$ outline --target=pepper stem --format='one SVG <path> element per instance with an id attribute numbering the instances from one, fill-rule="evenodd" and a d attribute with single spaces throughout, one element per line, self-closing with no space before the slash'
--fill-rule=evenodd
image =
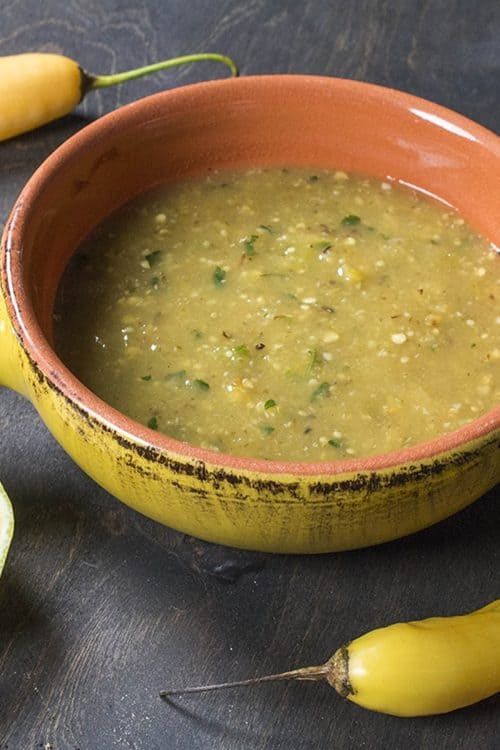
<path id="1" fill-rule="evenodd" d="M 98 89 L 112 86 L 145 76 L 151 73 L 190 63 L 204 61 L 211 61 L 220 62 L 226 65 L 230 70 L 233 76 L 238 76 L 238 69 L 232 59 L 226 56 L 215 53 L 199 53 L 173 58 L 125 72 L 108 75 L 92 75 L 86 74 L 86 91 L 90 91 Z"/>
<path id="2" fill-rule="evenodd" d="M 317 681 L 325 678 L 328 670 L 328 664 L 302 668 L 277 674 L 270 675 L 238 681 L 176 689 L 169 689 L 160 691 L 159 695 L 164 698 L 172 696 L 194 693 L 204 692 L 236 687 L 251 686 L 260 683 L 287 680 L 306 680 Z"/>

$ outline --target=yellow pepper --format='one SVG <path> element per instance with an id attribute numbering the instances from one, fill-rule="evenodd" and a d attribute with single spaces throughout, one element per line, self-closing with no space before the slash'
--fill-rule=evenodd
<path id="1" fill-rule="evenodd" d="M 422 621 L 395 624 L 368 632 L 337 650 L 325 664 L 242 681 L 174 690 L 165 690 L 160 693 L 161 697 L 282 680 L 326 680 L 339 694 L 365 708 L 398 716 L 410 717 L 445 713 L 475 703 L 500 691 L 500 599 L 483 608 L 462 616 L 430 618 Z"/>
<path id="2" fill-rule="evenodd" d="M 0 141 L 13 137 L 21 133 L 31 130 L 69 113 L 83 98 L 90 91 L 119 84 L 154 72 L 189 63 L 209 60 L 223 63 L 229 67 L 233 75 L 237 75 L 237 68 L 231 59 L 225 56 L 213 53 L 201 53 L 174 58 L 147 66 L 117 74 L 96 76 L 88 74 L 72 59 L 58 54 L 38 53 L 27 53 L 11 56 L 0 57 Z"/>
<path id="3" fill-rule="evenodd" d="M 437 617 L 415 622 L 401 623 L 374 630 L 354 640 L 332 657 L 326 679 L 350 700 L 368 709 L 399 716 L 418 716 L 444 713 L 472 704 L 500 691 L 500 599 L 481 609 L 466 615 L 449 617 Z"/>

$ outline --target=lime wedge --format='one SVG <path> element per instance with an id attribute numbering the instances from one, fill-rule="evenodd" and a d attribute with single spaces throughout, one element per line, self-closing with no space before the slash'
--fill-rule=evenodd
<path id="1" fill-rule="evenodd" d="M 0 575 L 3 569 L 13 534 L 14 528 L 14 516 L 12 506 L 8 496 L 5 491 L 1 483 L 0 484 Z"/>

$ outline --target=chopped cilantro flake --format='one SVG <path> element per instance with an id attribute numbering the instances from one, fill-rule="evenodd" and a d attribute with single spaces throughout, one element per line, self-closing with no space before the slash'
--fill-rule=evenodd
<path id="1" fill-rule="evenodd" d="M 246 345 L 238 345 L 233 350 L 235 355 L 239 357 L 248 357 L 250 354 L 249 350 Z"/>
<path id="2" fill-rule="evenodd" d="M 332 249 L 332 244 L 326 241 L 320 241 L 316 243 L 315 243 L 311 246 L 322 254 L 324 254 L 328 253 L 328 251 Z"/>
<path id="3" fill-rule="evenodd" d="M 329 446 L 339 449 L 343 447 L 342 445 L 342 441 L 333 438 L 327 441 Z"/>
<path id="4" fill-rule="evenodd" d="M 350 226 L 354 225 L 358 225 L 361 221 L 360 217 L 356 215 L 352 214 L 349 214 L 342 219 L 341 224 L 344 225 L 348 225 Z"/>
<path id="5" fill-rule="evenodd" d="M 203 391 L 207 391 L 210 389 L 210 385 L 205 381 L 198 379 L 196 379 L 192 381 L 194 387 L 198 389 Z"/>
<path id="6" fill-rule="evenodd" d="M 255 253 L 254 242 L 260 237 L 257 235 L 250 235 L 252 236 L 248 239 L 243 241 L 243 245 L 245 250 L 245 254 L 250 257 L 254 255 Z"/>
<path id="7" fill-rule="evenodd" d="M 158 263 L 161 258 L 162 252 L 161 250 L 157 250 L 150 253 L 145 256 L 145 260 L 149 263 L 150 267 L 152 267 Z"/>
<path id="8" fill-rule="evenodd" d="M 273 399 L 267 399 L 264 405 L 264 409 L 266 409 L 266 410 L 274 407 L 277 406 L 277 402 Z"/>
<path id="9" fill-rule="evenodd" d="M 157 430 L 158 428 L 158 421 L 156 416 L 153 416 L 148 420 L 147 425 L 150 429 Z"/>
<path id="10" fill-rule="evenodd" d="M 215 286 L 219 286 L 223 285 L 226 281 L 226 271 L 219 266 L 216 266 L 213 273 L 213 279 Z"/>
<path id="11" fill-rule="evenodd" d="M 313 349 L 308 351 L 308 356 L 307 373 L 310 374 L 315 367 L 323 363 L 323 361 L 321 357 L 318 353 L 317 349 Z"/>
<path id="12" fill-rule="evenodd" d="M 263 435 L 267 436 L 271 435 L 275 428 L 270 425 L 266 424 L 262 424 L 258 427 Z"/>
<path id="13" fill-rule="evenodd" d="M 330 396 L 330 391 L 331 385 L 327 382 L 323 382 L 315 389 L 311 395 L 311 401 L 316 401 L 324 398 Z"/>

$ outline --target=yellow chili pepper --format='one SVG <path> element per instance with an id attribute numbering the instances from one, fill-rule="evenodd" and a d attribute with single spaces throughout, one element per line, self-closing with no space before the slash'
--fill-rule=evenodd
<path id="1" fill-rule="evenodd" d="M 415 716 L 445 713 L 472 704 L 500 691 L 500 599 L 466 616 L 438 617 L 407 623 L 400 623 L 372 631 L 356 639 L 346 646 L 335 659 L 335 654 L 325 676 L 332 686 L 352 701 L 366 708 L 399 716 Z"/>
<path id="2" fill-rule="evenodd" d="M 371 631 L 340 648 L 325 664 L 242 681 L 174 690 L 165 690 L 160 693 L 161 697 L 281 680 L 326 680 L 342 696 L 366 708 L 388 714 L 407 717 L 445 713 L 477 702 L 500 691 L 500 599 L 483 608 L 463 616 L 439 617 L 407 623 L 399 623 Z"/>
<path id="3" fill-rule="evenodd" d="M 41 53 L 26 53 L 12 56 L 0 57 L 0 141 L 7 139 L 40 126 L 69 113 L 83 98 L 90 91 L 115 85 L 165 69 L 189 63 L 209 60 L 223 63 L 228 66 L 234 76 L 238 74 L 236 66 L 230 58 L 216 53 L 200 53 L 174 58 L 129 71 L 111 75 L 89 75 L 75 61 L 62 55 Z"/>

